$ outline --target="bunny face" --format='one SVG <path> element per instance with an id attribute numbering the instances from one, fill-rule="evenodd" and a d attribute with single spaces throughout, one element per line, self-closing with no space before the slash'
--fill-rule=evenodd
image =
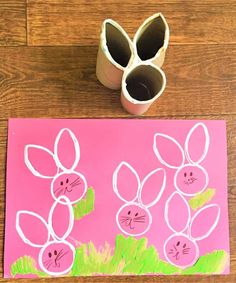
<path id="1" fill-rule="evenodd" d="M 164 254 L 167 261 L 173 265 L 184 269 L 185 268 L 193 265 L 198 260 L 199 256 L 199 249 L 196 241 L 202 240 L 208 237 L 213 231 L 216 227 L 219 221 L 220 215 L 220 207 L 215 204 L 207 205 L 203 207 L 191 218 L 191 214 L 189 205 L 185 198 L 178 192 L 174 192 L 169 198 L 166 203 L 165 208 L 165 218 L 167 226 L 175 233 L 170 235 L 165 242 L 164 247 Z"/>
<path id="2" fill-rule="evenodd" d="M 131 165 L 126 162 L 121 162 L 118 166 L 114 172 L 113 177 L 113 187 L 114 191 L 119 198 L 125 203 L 118 211 L 116 215 L 116 221 L 119 228 L 124 234 L 133 236 L 137 236 L 142 235 L 148 231 L 151 226 L 152 221 L 152 217 L 149 208 L 157 203 L 160 199 L 164 191 L 166 183 L 166 175 L 164 170 L 159 168 L 151 172 L 146 176 L 141 183 L 137 173 Z M 146 204 L 144 201 L 145 192 L 148 196 L 153 193 L 153 189 L 156 189 L 155 194 L 152 201 Z M 124 194 L 124 189 L 122 193 L 123 185 L 130 190 L 130 195 L 132 199 L 128 199 L 127 195 Z"/>
<path id="3" fill-rule="evenodd" d="M 64 195 L 69 199 L 71 203 L 75 203 L 82 199 L 85 194 L 87 190 L 87 182 L 84 176 L 80 173 L 75 171 L 80 159 L 80 149 L 79 144 L 77 139 L 71 130 L 65 128 L 60 131 L 57 136 L 54 145 L 54 152 L 52 152 L 48 149 L 44 147 L 37 145 L 26 145 L 24 155 L 25 163 L 29 170 L 36 176 L 41 178 L 52 179 L 51 186 L 51 191 L 52 195 L 55 200 L 59 197 Z M 72 164 L 66 166 L 64 161 L 61 157 L 63 152 L 60 151 L 60 143 L 66 140 L 66 134 L 69 139 L 70 143 L 68 143 L 62 148 L 70 149 L 69 155 L 73 157 L 73 151 L 75 154 Z M 45 172 L 41 165 L 46 163 L 51 165 L 53 173 Z M 37 153 L 37 156 L 33 157 L 30 152 Z M 46 160 L 40 160 L 40 156 L 46 158 Z M 73 148 L 69 148 L 69 144 L 73 144 Z"/>
<path id="4" fill-rule="evenodd" d="M 205 169 L 199 165 L 195 165 L 187 164 L 177 170 L 174 179 L 175 186 L 177 190 L 179 190 L 182 194 L 187 195 L 195 195 L 204 190 L 207 186 L 209 181 L 208 179 L 208 175 Z"/>
<path id="5" fill-rule="evenodd" d="M 175 187 L 178 191 L 184 195 L 189 196 L 193 196 L 201 193 L 207 188 L 209 181 L 208 173 L 200 164 L 205 158 L 207 154 L 209 147 L 209 135 L 207 127 L 202 123 L 196 123 L 190 130 L 186 138 L 185 143 L 184 150 L 182 147 L 175 139 L 167 135 L 159 133 L 155 134 L 154 137 L 153 149 L 155 154 L 160 162 L 164 165 L 172 169 L 176 169 L 174 180 Z M 196 149 L 192 146 L 191 148 L 190 144 L 192 143 L 196 144 L 195 147 L 199 144 L 195 142 L 200 138 L 193 137 L 197 130 L 202 130 L 203 134 L 205 138 L 205 145 L 203 151 L 200 156 L 196 157 Z M 164 151 L 169 147 L 172 154 L 169 154 L 167 161 L 166 152 Z M 181 156 L 181 160 L 177 160 L 176 156 Z M 195 158 L 191 157 L 195 155 Z"/>
<path id="6" fill-rule="evenodd" d="M 39 262 L 42 267 L 42 268 L 46 273 L 54 275 L 60 274 L 64 274 L 70 271 L 71 268 L 73 263 L 74 257 L 74 248 L 69 242 L 63 241 L 65 242 L 52 241 L 42 248 L 39 255 Z"/>
<path id="7" fill-rule="evenodd" d="M 117 214 L 117 222 L 120 229 L 123 233 L 128 235 L 132 234 L 133 235 L 138 235 L 143 234 L 149 229 L 151 222 L 150 224 L 151 217 L 150 213 L 147 209 L 143 207 L 143 209 L 139 204 L 133 203 L 131 204 L 126 204 L 121 207 Z"/>
<path id="8" fill-rule="evenodd" d="M 69 199 L 64 196 L 60 196 L 53 204 L 50 210 L 47 223 L 39 214 L 29 211 L 18 211 L 16 217 L 16 229 L 23 242 L 33 247 L 41 249 L 38 256 L 38 262 L 41 269 L 46 273 L 50 275 L 61 275 L 69 272 L 73 265 L 75 254 L 75 249 L 73 245 L 66 240 L 72 230 L 74 222 L 74 215 L 72 206 Z M 56 228 L 55 221 L 57 222 L 61 220 L 56 218 L 67 217 L 64 215 L 68 215 L 68 225 L 64 231 L 62 236 Z M 34 223 L 31 234 L 29 234 L 29 224 L 33 219 Z M 43 237 L 43 234 L 47 236 L 39 242 L 35 240 L 40 236 Z M 54 212 L 56 211 L 60 211 L 59 215 Z M 35 238 L 34 232 L 38 233 Z M 36 232 L 40 230 L 40 233 Z"/>
<path id="9" fill-rule="evenodd" d="M 199 250 L 197 244 L 193 241 L 189 239 L 186 235 L 182 234 L 177 234 L 170 237 L 169 237 L 164 246 L 164 253 L 169 262 L 178 267 L 188 267 L 193 265 L 197 260 L 199 256 Z"/>
<path id="10" fill-rule="evenodd" d="M 55 199 L 56 199 L 60 196 L 65 196 L 69 198 L 72 203 L 76 202 L 83 197 L 86 191 L 86 182 L 85 177 L 81 174 L 76 172 L 70 173 L 66 173 L 62 172 L 62 173 L 56 176 L 53 180 L 51 184 L 51 191 L 54 198 Z"/>

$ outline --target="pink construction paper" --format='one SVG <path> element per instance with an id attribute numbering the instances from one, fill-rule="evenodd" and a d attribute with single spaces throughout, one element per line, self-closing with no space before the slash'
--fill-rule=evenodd
<path id="1" fill-rule="evenodd" d="M 192 228 L 192 233 L 196 237 L 208 232 L 208 226 L 213 223 L 219 208 L 220 212 L 219 221 L 210 235 L 204 239 L 197 241 L 199 252 L 199 257 L 217 250 L 222 250 L 229 255 L 229 239 L 227 193 L 227 164 L 226 141 L 226 128 L 225 121 L 203 121 L 123 119 L 116 120 L 110 119 L 9 119 L 8 132 L 6 203 L 4 265 L 4 278 L 12 277 L 11 266 L 16 260 L 25 255 L 32 257 L 35 261 L 39 271 L 38 258 L 40 248 L 32 247 L 23 241 L 16 229 L 16 212 L 23 210 L 32 211 L 38 214 L 47 221 L 49 212 L 55 201 L 50 190 L 52 179 L 48 178 L 40 178 L 34 175 L 25 164 L 24 155 L 25 146 L 29 144 L 40 145 L 53 152 L 55 140 L 60 130 L 64 128 L 71 129 L 79 143 L 80 149 L 80 158 L 75 170 L 85 177 L 88 187 L 93 187 L 95 191 L 95 206 L 94 211 L 74 223 L 73 229 L 66 240 L 74 247 L 92 241 L 96 248 L 103 247 L 106 241 L 115 249 L 115 240 L 117 235 L 129 236 L 125 232 L 129 227 L 123 227 L 124 231 L 119 227 L 116 221 L 117 212 L 126 203 L 114 193 L 113 175 L 120 162 L 125 162 L 134 168 L 141 183 L 149 173 L 158 168 L 163 169 L 166 174 L 166 186 L 158 202 L 148 208 L 152 219 L 151 225 L 143 235 L 131 236 L 137 239 L 146 238 L 149 246 L 153 245 L 159 254 L 160 259 L 167 262 L 164 250 L 164 245 L 167 239 L 175 233 L 167 224 L 165 217 L 165 208 L 167 201 L 174 192 L 180 193 L 180 197 L 189 200 L 191 196 L 182 195 L 174 186 L 174 178 L 176 170 L 161 163 L 153 149 L 154 138 L 155 134 L 160 133 L 173 137 L 183 148 L 187 136 L 192 127 L 201 121 L 208 129 L 210 141 L 208 151 L 201 165 L 207 171 L 209 178 L 208 188 L 214 188 L 217 192 L 207 205 L 216 205 L 216 211 L 206 211 L 204 219 L 197 219 Z M 138 182 L 127 166 L 123 166 L 117 185 L 120 189 L 120 195 L 126 200 L 131 201 L 135 196 Z M 25 215 L 23 220 L 24 232 L 33 241 L 43 245 L 47 239 L 47 228 L 37 219 L 27 219 Z M 153 191 L 153 187 L 161 183 L 163 179 L 163 171 L 158 171 L 157 175 L 145 184 L 142 193 L 142 201 L 144 206 L 152 202 L 160 192 L 162 185 L 158 185 L 158 189 Z M 54 160 L 49 158 L 47 153 L 39 153 L 31 151 L 30 158 L 35 161 L 38 169 L 46 175 L 54 176 L 57 171 Z M 185 213 L 186 209 L 181 199 L 175 201 L 176 210 L 170 210 L 169 216 L 170 227 L 174 226 L 175 231 L 180 231 L 188 220 Z M 68 135 L 58 146 L 58 154 L 64 166 L 70 168 L 75 160 L 75 151 Z M 164 159 L 176 167 L 181 163 L 181 154 L 175 151 L 174 145 L 169 141 L 160 142 L 160 150 Z M 62 238 L 68 226 L 68 211 L 60 212 L 60 204 L 56 207 L 53 220 L 55 232 Z M 191 158 L 195 160 L 201 156 L 204 144 L 204 140 L 199 132 L 194 139 L 190 139 Z M 142 214 L 143 208 L 135 204 L 130 204 L 121 211 L 125 215 L 138 211 Z M 60 268 L 67 268 L 72 258 L 72 254 L 69 250 Z M 221 273 L 229 273 L 229 258 Z M 144 228 L 135 228 L 136 234 L 140 234 L 147 228 L 149 221 Z M 37 277 L 30 274 L 19 274 L 15 277 Z M 190 259 L 182 260 L 182 265 L 187 265 Z M 203 182 L 199 176 L 199 186 L 204 186 Z M 191 211 L 191 218 L 196 212 Z M 71 198 L 79 198 L 78 194 Z M 194 258 L 194 253 L 188 256 Z M 192 188 L 194 192 L 199 188 Z M 208 215 L 210 224 L 207 220 Z"/>

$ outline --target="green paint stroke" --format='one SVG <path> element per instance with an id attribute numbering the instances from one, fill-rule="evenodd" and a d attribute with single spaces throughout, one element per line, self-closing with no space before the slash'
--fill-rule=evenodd
<path id="1" fill-rule="evenodd" d="M 83 244 L 76 248 L 75 258 L 73 266 L 68 276 L 76 276 L 109 275 L 129 275 L 158 274 L 172 275 L 170 274 L 220 274 L 225 270 L 229 262 L 229 256 L 226 251 L 220 250 L 201 256 L 198 260 L 195 265 L 186 269 L 181 269 L 174 266 L 165 261 L 161 260 L 154 246 L 148 246 L 148 242 L 146 238 L 136 239 L 132 237 L 125 237 L 119 234 L 116 238 L 116 243 L 114 249 L 110 244 L 106 243 L 103 247 L 96 248 L 93 243 Z M 44 273 L 37 270 L 35 262 L 32 258 L 25 256 L 14 263 L 11 268 L 13 277 L 17 274 L 34 274 L 45 277 L 48 276 Z"/>
<path id="2" fill-rule="evenodd" d="M 73 206 L 74 214 L 75 219 L 78 220 L 92 212 L 94 210 L 95 194 L 95 193 L 93 188 L 88 188 L 85 198 L 84 198 L 78 202 Z"/>
<path id="3" fill-rule="evenodd" d="M 190 206 L 193 210 L 197 210 L 197 209 L 202 207 L 202 206 L 208 202 L 214 197 L 216 190 L 214 189 L 208 188 L 207 190 L 200 194 L 195 196 L 189 200 L 189 204 Z"/>
<path id="4" fill-rule="evenodd" d="M 11 274 L 14 278 L 17 274 L 25 275 L 29 274 L 36 275 L 39 277 L 47 277 L 49 276 L 45 273 L 37 269 L 35 260 L 32 257 L 28 256 L 24 256 L 22 257 L 21 257 L 11 265 Z"/>

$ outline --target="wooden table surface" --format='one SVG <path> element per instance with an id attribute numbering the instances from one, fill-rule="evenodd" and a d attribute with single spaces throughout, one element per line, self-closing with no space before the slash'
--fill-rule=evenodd
<path id="1" fill-rule="evenodd" d="M 124 1 L 106 0 L 0 0 L 0 200 L 0 213 L 1 252 L 0 262 L 2 276 L 3 254 L 5 176 L 7 123 L 8 117 L 52 117 L 59 118 L 104 117 L 132 117 L 123 110 L 119 101 L 119 92 L 108 90 L 98 83 L 95 74 L 95 67 L 99 32 L 102 21 L 108 17 L 118 21 L 132 37 L 143 20 L 156 12 L 162 12 L 169 23 L 171 35 L 166 60 L 163 68 L 167 77 L 167 87 L 164 94 L 142 118 L 187 119 L 223 119 L 227 120 L 228 146 L 228 180 L 231 256 L 231 276 L 195 276 L 185 277 L 181 276 L 103 277 L 43 279 L 34 282 L 164 282 L 172 283 L 181 282 L 236 282 L 236 89 L 236 1 L 206 0 L 200 1 L 190 0 L 186 1 L 174 0 L 128 0 Z M 6 282 L 3 278 L 0 282 Z"/>

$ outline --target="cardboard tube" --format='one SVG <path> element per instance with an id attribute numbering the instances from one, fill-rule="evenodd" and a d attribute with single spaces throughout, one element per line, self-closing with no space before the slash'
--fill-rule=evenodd
<path id="1" fill-rule="evenodd" d="M 160 67 L 163 65 L 165 57 L 165 53 L 168 46 L 169 40 L 169 28 L 167 23 L 164 17 L 161 13 L 157 13 L 145 20 L 143 24 L 139 28 L 134 37 L 133 41 L 135 53 L 139 57 L 141 61 L 149 61 L 156 65 Z"/>
<path id="2" fill-rule="evenodd" d="M 102 25 L 102 29 L 100 37 L 100 42 L 97 59 L 96 74 L 99 81 L 105 86 L 111 89 L 121 89 L 121 84 L 122 78 L 125 68 L 127 68 L 132 61 L 134 56 L 132 42 L 126 33 L 121 26 L 111 19 L 106 19 Z"/>
<path id="3" fill-rule="evenodd" d="M 131 114 L 137 115 L 141 115 L 148 110 L 151 105 L 163 92 L 165 88 L 166 84 L 166 78 L 164 72 L 157 66 L 153 64 L 147 62 L 143 62 L 134 66 L 131 68 L 126 70 L 122 79 L 121 102 L 125 110 Z"/>

